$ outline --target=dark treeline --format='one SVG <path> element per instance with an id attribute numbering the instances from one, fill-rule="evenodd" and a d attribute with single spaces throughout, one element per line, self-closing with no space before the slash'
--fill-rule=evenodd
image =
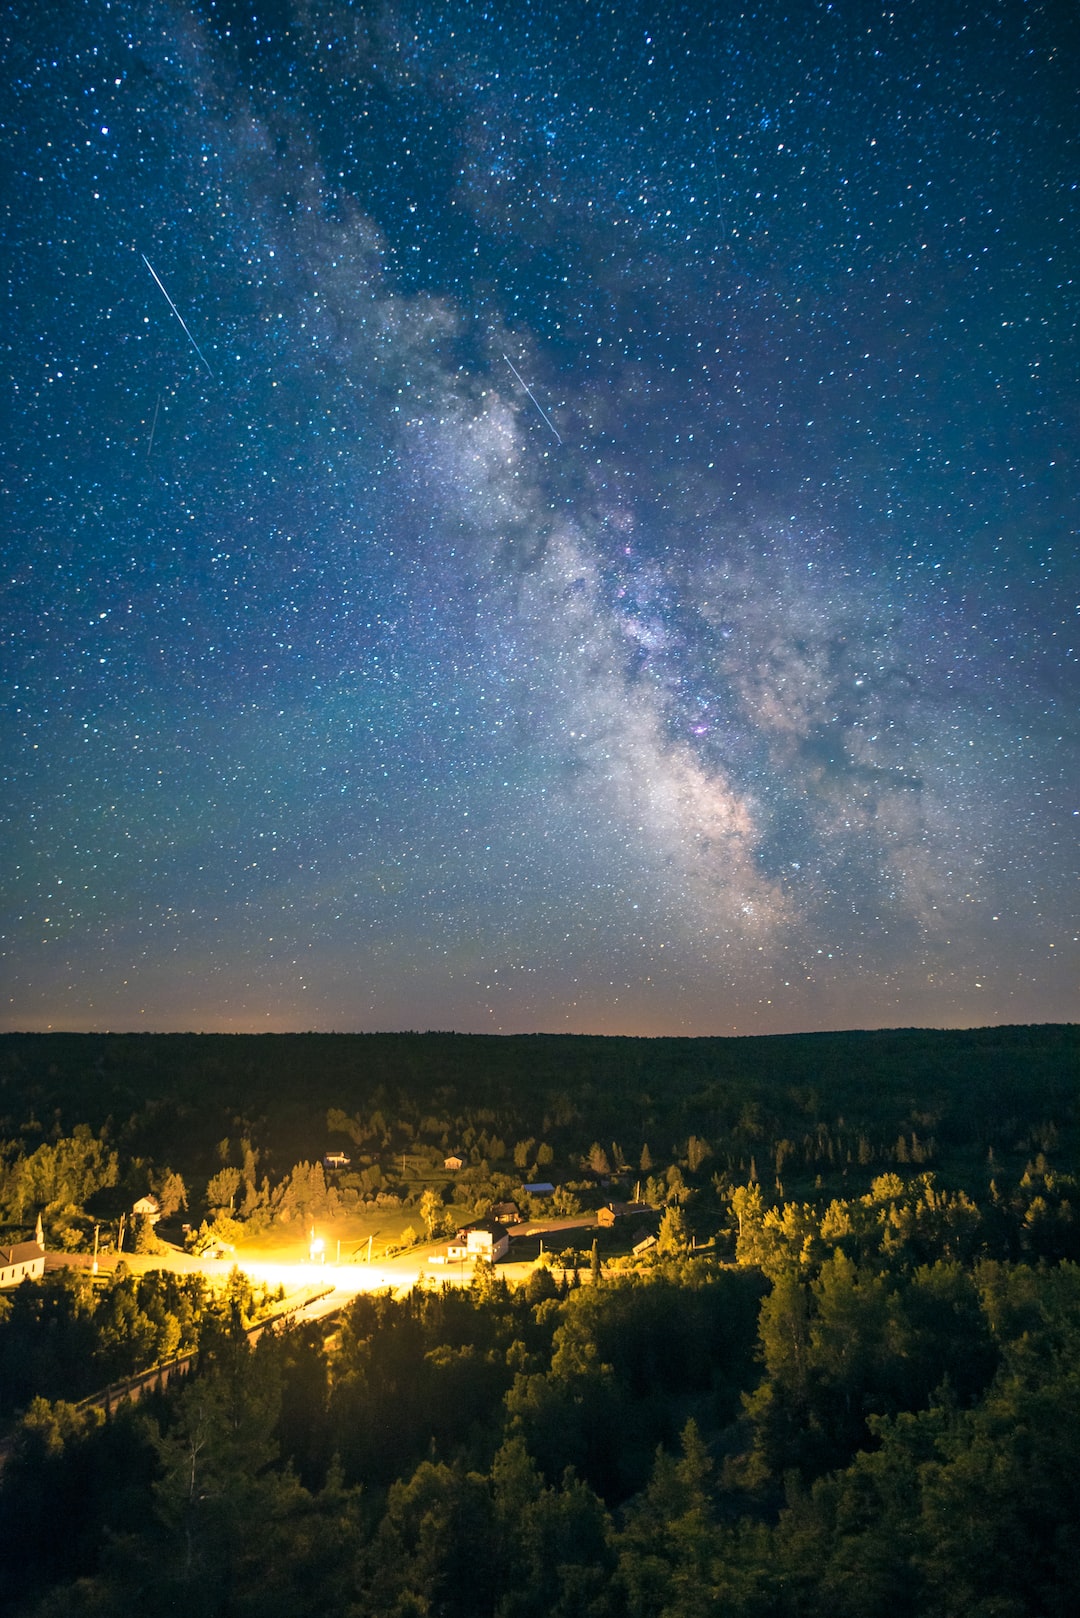
<path id="1" fill-rule="evenodd" d="M 1080 1029 L 1073 1025 L 997 1028 L 948 1032 L 917 1030 L 725 1039 L 651 1039 L 549 1035 L 498 1037 L 444 1034 L 356 1035 L 0 1035 L 0 1134 L 9 1138 L 88 1124 L 96 1132 L 109 1121 L 127 1154 L 183 1163 L 189 1172 L 213 1172 L 222 1136 L 253 1138 L 267 1167 L 283 1172 L 300 1159 L 316 1160 L 326 1146 L 325 1116 L 331 1108 L 359 1117 L 395 1147 L 412 1140 L 427 1119 L 446 1130 L 478 1126 L 511 1141 L 531 1134 L 559 1148 L 580 1150 L 580 1138 L 623 1141 L 635 1154 L 646 1141 L 666 1160 L 674 1143 L 694 1132 L 739 1154 L 786 1145 L 795 1165 L 845 1162 L 849 1153 L 880 1164 L 896 1152 L 899 1135 L 933 1138 L 939 1151 L 1029 1155 L 1045 1147 L 1039 1131 L 1075 1132 Z"/>

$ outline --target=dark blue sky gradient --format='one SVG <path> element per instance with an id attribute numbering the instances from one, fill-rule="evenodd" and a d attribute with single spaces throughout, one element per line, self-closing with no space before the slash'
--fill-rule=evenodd
<path id="1" fill-rule="evenodd" d="M 711 1033 L 1073 1019 L 1077 1005 L 1077 340 L 1080 30 L 1067 4 L 596 5 L 77 4 L 7 9 L 2 159 L 6 282 L 3 585 L 6 664 L 2 1025 L 10 1028 L 574 1030 Z"/>

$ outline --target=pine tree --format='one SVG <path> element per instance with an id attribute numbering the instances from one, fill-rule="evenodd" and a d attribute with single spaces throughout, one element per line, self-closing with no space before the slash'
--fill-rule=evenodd
<path id="1" fill-rule="evenodd" d="M 688 1251 L 690 1243 L 684 1216 L 681 1209 L 676 1203 L 666 1208 L 660 1224 L 657 1241 L 657 1252 L 664 1256 L 677 1256 Z"/>

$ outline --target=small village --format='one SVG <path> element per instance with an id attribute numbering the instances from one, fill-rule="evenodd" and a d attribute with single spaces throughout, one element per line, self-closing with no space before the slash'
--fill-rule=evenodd
<path id="1" fill-rule="evenodd" d="M 280 1267 L 317 1267 L 324 1273 L 343 1273 L 346 1292 L 378 1285 L 384 1270 L 372 1262 L 397 1258 L 398 1284 L 412 1284 L 428 1265 L 441 1272 L 449 1267 L 508 1264 L 521 1268 L 562 1257 L 564 1267 L 578 1268 L 583 1242 L 590 1256 L 603 1239 L 609 1263 L 643 1257 L 656 1247 L 661 1211 L 642 1200 L 607 1199 L 594 1209 L 573 1214 L 528 1216 L 528 1209 L 549 1204 L 557 1189 L 551 1181 L 523 1182 L 517 1200 L 508 1197 L 492 1204 L 486 1216 L 456 1224 L 443 1241 L 387 1242 L 375 1253 L 372 1235 L 342 1256 L 342 1240 L 312 1224 L 305 1237 L 274 1245 Z M 190 1223 L 181 1226 L 182 1244 L 163 1239 L 161 1202 L 151 1192 L 137 1198 L 117 1222 L 117 1240 L 99 1245 L 100 1226 L 95 1226 L 93 1252 L 47 1247 L 40 1213 L 33 1239 L 0 1247 L 0 1290 L 42 1278 L 46 1272 L 65 1268 L 94 1276 L 114 1270 L 121 1262 L 144 1269 L 154 1266 L 175 1267 L 186 1273 L 197 1267 L 212 1276 L 221 1274 L 223 1266 L 245 1265 L 244 1244 L 223 1240 L 212 1224 L 201 1241 Z M 351 1158 L 339 1149 L 325 1152 L 321 1165 L 331 1179 L 351 1168 Z M 246 1256 L 257 1274 L 274 1267 L 261 1243 Z M 462 1155 L 450 1154 L 442 1164 L 449 1176 L 460 1173 L 467 1165 Z M 602 1194 L 610 1184 L 609 1178 L 596 1176 L 597 1190 Z M 234 1220 L 227 1226 L 231 1235 L 239 1234 Z"/>

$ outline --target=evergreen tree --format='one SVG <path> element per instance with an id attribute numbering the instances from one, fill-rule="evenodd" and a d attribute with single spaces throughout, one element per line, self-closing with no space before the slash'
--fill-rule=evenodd
<path id="1" fill-rule="evenodd" d="M 657 1252 L 664 1257 L 678 1256 L 688 1251 L 690 1246 L 690 1241 L 683 1212 L 677 1204 L 672 1204 L 666 1208 L 661 1220 L 657 1240 Z"/>

